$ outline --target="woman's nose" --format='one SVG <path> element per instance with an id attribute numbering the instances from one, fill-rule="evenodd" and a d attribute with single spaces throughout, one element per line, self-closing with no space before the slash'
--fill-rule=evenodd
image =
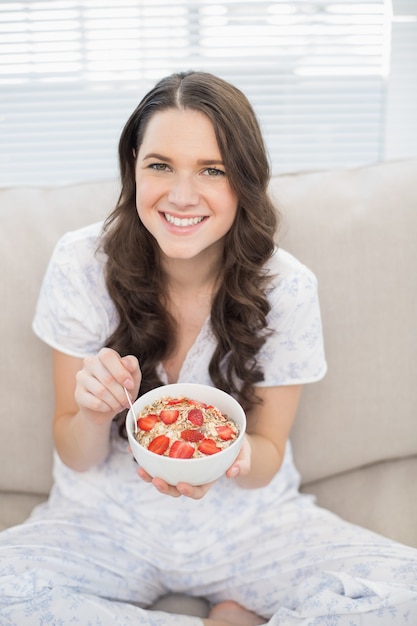
<path id="1" fill-rule="evenodd" d="M 190 176 L 176 176 L 171 185 L 168 195 L 168 200 L 173 204 L 179 207 L 184 207 L 198 204 L 199 200 L 199 195 L 195 183 Z"/>

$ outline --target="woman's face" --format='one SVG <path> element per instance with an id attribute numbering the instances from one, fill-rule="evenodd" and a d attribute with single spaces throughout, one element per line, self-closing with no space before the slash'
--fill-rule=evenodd
<path id="1" fill-rule="evenodd" d="M 192 110 L 170 109 L 156 113 L 149 121 L 137 157 L 135 169 L 137 210 L 142 223 L 155 238 L 166 257 L 173 259 L 195 259 L 208 253 L 221 254 L 224 237 L 231 227 L 236 216 L 238 201 L 236 194 L 232 191 L 219 149 L 212 123 L 203 113 Z"/>

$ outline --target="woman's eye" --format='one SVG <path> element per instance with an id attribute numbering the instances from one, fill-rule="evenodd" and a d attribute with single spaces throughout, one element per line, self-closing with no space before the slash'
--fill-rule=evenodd
<path id="1" fill-rule="evenodd" d="M 219 169 L 215 168 L 207 168 L 206 171 L 207 175 L 211 177 L 215 177 L 225 175 L 225 172 Z"/>
<path id="2" fill-rule="evenodd" d="M 164 171 L 168 170 L 168 166 L 166 164 L 162 163 L 153 163 L 149 165 L 150 168 L 156 171 Z"/>

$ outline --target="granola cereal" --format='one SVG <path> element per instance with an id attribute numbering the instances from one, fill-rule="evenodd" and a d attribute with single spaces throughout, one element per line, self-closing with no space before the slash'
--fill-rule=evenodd
<path id="1" fill-rule="evenodd" d="M 185 397 L 162 397 L 146 407 L 137 417 L 138 431 L 135 437 L 142 446 L 158 454 L 175 458 L 196 458 L 214 454 L 229 446 L 238 436 L 239 430 L 237 425 L 216 407 Z"/>

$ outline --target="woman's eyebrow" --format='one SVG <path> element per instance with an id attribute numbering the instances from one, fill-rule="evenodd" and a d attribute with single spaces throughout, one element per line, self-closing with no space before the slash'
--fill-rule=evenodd
<path id="1" fill-rule="evenodd" d="M 157 153 L 148 153 L 143 157 L 143 161 L 144 160 L 152 158 L 168 162 L 172 160 L 168 157 Z"/>
<path id="2" fill-rule="evenodd" d="M 213 165 L 224 165 L 222 160 L 220 159 L 198 159 L 197 162 L 198 165 L 204 165 L 208 166 Z"/>
<path id="3" fill-rule="evenodd" d="M 224 166 L 223 161 L 218 158 L 216 159 L 198 159 L 196 163 L 200 166 L 206 166 L 219 165 Z M 157 153 L 148 153 L 144 155 L 143 160 L 151 159 L 155 159 L 166 162 L 172 162 L 172 159 L 170 157 Z"/>

